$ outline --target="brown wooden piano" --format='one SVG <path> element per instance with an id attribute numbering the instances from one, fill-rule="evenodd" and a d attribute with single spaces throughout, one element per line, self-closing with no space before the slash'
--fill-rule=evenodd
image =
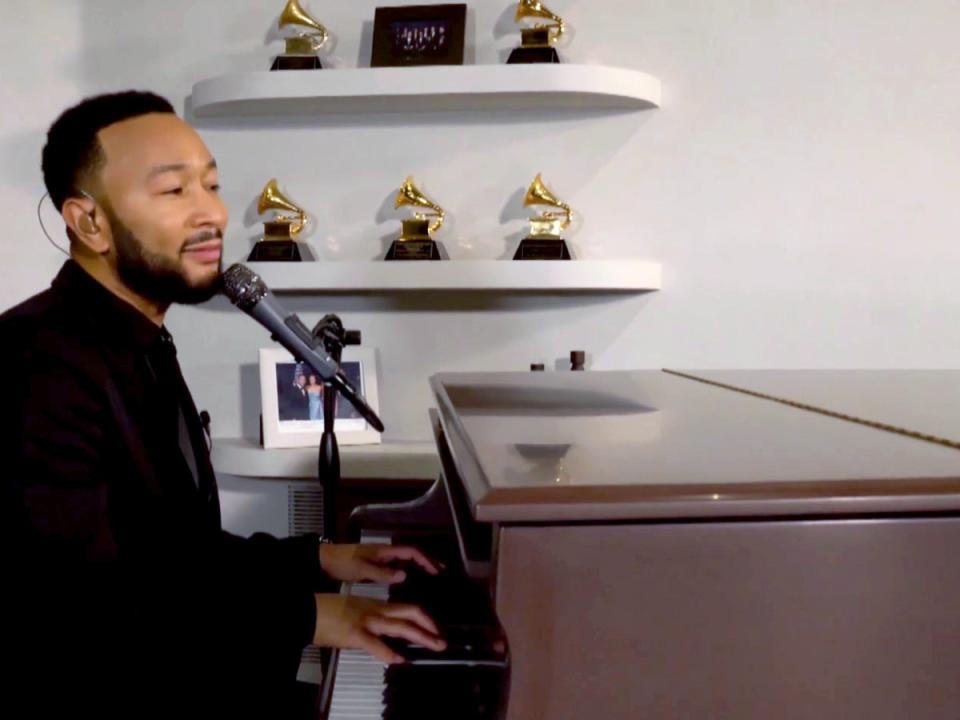
<path id="1" fill-rule="evenodd" d="M 410 663 L 387 668 L 359 653 L 343 651 L 331 659 L 322 692 L 322 718 L 507 718 L 511 720 L 653 718 L 959 718 L 960 709 L 960 372 L 876 371 L 640 372 L 442 374 L 432 377 L 434 429 L 444 472 L 428 493 L 413 503 L 362 507 L 354 513 L 355 531 L 365 539 L 416 542 L 449 564 L 443 578 L 414 577 L 399 587 L 345 586 L 342 591 L 423 603 L 447 631 L 451 648 L 442 654 L 401 646 Z"/>

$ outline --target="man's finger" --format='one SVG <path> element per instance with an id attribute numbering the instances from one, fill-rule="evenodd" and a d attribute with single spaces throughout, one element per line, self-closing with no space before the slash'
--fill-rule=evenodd
<path id="1" fill-rule="evenodd" d="M 365 624 L 367 631 L 375 635 L 384 635 L 404 639 L 410 642 L 438 651 L 445 649 L 446 642 L 434 634 L 427 632 L 416 624 L 407 620 L 399 618 L 374 615 L 368 618 Z"/>
<path id="2" fill-rule="evenodd" d="M 358 639 L 357 644 L 359 648 L 366 651 L 375 658 L 387 664 L 395 664 L 404 662 L 404 658 L 400 655 L 391 649 L 376 636 L 363 631 Z"/>
<path id="3" fill-rule="evenodd" d="M 391 584 L 402 582 L 406 579 L 406 573 L 401 570 L 380 565 L 367 560 L 364 564 L 365 579 L 374 583 Z"/>
<path id="4" fill-rule="evenodd" d="M 387 604 L 381 610 L 381 614 L 388 617 L 400 618 L 414 623 L 434 635 L 439 637 L 440 633 L 438 627 L 429 615 L 418 606 L 405 604 Z"/>
<path id="5" fill-rule="evenodd" d="M 377 554 L 377 559 L 380 561 L 402 560 L 411 561 L 415 563 L 431 574 L 437 574 L 439 570 L 438 566 L 433 562 L 417 548 L 410 546 L 384 546 Z"/>

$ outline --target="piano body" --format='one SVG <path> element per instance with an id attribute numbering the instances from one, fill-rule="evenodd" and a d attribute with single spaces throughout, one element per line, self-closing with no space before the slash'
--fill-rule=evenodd
<path id="1" fill-rule="evenodd" d="M 346 652 L 326 678 L 323 715 L 331 717 L 566 719 L 571 718 L 960 718 L 960 373 L 891 372 L 870 374 L 842 372 L 675 374 L 638 372 L 440 374 L 431 379 L 437 407 L 432 413 L 444 473 L 425 498 L 407 505 L 361 507 L 354 517 L 366 536 L 418 542 L 448 558 L 457 589 L 390 590 L 400 599 L 422 601 L 455 629 L 470 624 L 456 671 L 441 663 L 387 669 Z M 470 698 L 469 713 L 438 699 L 447 692 Z M 385 588 L 354 586 L 344 591 L 385 594 Z"/>

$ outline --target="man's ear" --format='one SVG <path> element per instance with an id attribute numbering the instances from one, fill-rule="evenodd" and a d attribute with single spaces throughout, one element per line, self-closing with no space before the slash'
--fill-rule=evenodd
<path id="1" fill-rule="evenodd" d="M 99 212 L 95 203 L 89 199 L 69 198 L 64 201 L 62 209 L 62 216 L 65 223 L 72 232 L 76 239 L 94 253 L 100 255 L 106 254 L 110 249 L 109 233 L 103 231 L 102 224 L 99 219 Z"/>

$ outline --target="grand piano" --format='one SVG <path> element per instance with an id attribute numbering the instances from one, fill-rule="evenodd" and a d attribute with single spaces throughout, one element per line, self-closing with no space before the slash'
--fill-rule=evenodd
<path id="1" fill-rule="evenodd" d="M 320 706 L 321 718 L 504 718 L 511 720 L 604 718 L 958 718 L 960 710 L 960 372 L 636 372 L 439 374 L 430 379 L 436 405 L 431 414 L 443 471 L 427 495 L 409 504 L 359 507 L 352 518 L 356 538 L 418 543 L 449 566 L 442 578 L 413 577 L 401 586 L 346 585 L 343 592 L 422 603 L 448 633 L 451 648 L 441 655 L 410 646 L 397 647 L 411 662 L 387 668 L 357 652 L 334 653 L 326 668 Z"/>

